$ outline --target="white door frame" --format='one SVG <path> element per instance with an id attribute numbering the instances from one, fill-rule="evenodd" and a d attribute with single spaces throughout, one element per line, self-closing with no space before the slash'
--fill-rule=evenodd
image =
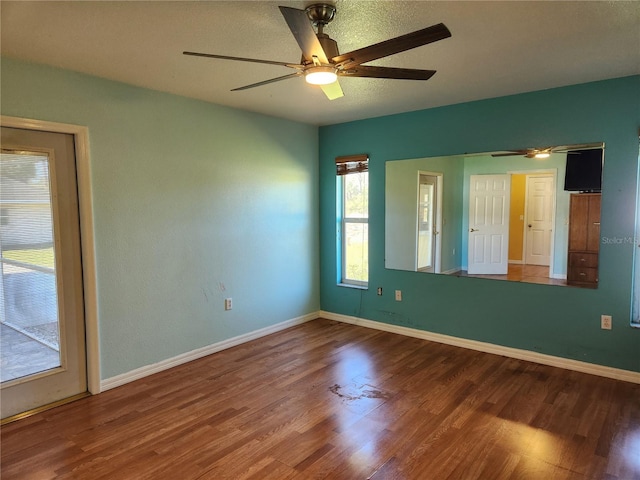
<path id="1" fill-rule="evenodd" d="M 98 325 L 94 235 L 88 136 L 88 128 L 83 126 L 6 116 L 2 115 L 0 119 L 0 124 L 5 127 L 70 134 L 74 135 L 80 222 L 84 299 L 87 367 L 87 390 L 92 394 L 100 393 L 100 363 Z"/>
<path id="2" fill-rule="evenodd" d="M 434 248 L 434 269 L 433 273 L 441 273 L 441 259 L 442 215 L 443 177 L 443 172 L 432 172 L 419 170 L 417 178 L 417 187 L 416 218 L 418 218 L 420 181 L 420 175 L 436 176 L 436 210 L 434 214 L 435 219 L 434 224 L 437 234 L 433 236 L 435 241 Z M 416 247 L 414 271 L 418 271 L 418 244 L 416 240 Z M 416 224 L 416 233 L 415 237 L 417 240 L 418 231 L 417 222 Z"/>

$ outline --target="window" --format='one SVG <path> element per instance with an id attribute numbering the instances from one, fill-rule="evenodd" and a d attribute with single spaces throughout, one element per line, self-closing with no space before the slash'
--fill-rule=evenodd
<path id="1" fill-rule="evenodd" d="M 340 277 L 339 281 L 343 284 L 366 287 L 368 283 L 368 193 L 369 180 L 368 175 L 368 155 L 354 155 L 353 156 L 341 157 L 336 157 L 339 199 L 338 197 L 339 241 Z"/>

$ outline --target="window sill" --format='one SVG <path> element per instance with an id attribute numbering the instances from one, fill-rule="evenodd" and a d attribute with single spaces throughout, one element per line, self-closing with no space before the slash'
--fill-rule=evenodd
<path id="1" fill-rule="evenodd" d="M 361 290 L 368 290 L 368 285 L 359 285 L 342 283 L 338 283 L 337 286 L 339 287 L 343 287 Z"/>

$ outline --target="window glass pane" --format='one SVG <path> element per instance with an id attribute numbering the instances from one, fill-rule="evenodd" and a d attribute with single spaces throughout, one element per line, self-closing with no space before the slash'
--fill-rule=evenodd
<path id="1" fill-rule="evenodd" d="M 364 223 L 353 223 L 345 222 L 344 234 L 345 236 L 344 242 L 345 268 L 345 280 L 349 280 L 366 283 L 368 280 L 368 224 Z"/>
<path id="2" fill-rule="evenodd" d="M 368 171 L 356 174 L 349 174 L 344 176 L 344 216 L 347 218 L 368 218 Z"/>
<path id="3" fill-rule="evenodd" d="M 60 366 L 57 295 L 51 197 L 49 173 L 49 160 L 46 155 L 2 153 L 0 160 L 0 325 L 2 336 L 2 381 L 8 381 Z"/>

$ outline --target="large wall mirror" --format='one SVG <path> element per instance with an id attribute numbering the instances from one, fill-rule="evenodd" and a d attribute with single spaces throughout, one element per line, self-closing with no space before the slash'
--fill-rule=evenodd
<path id="1" fill-rule="evenodd" d="M 385 268 L 392 269 L 564 286 L 596 288 L 598 284 L 598 255 L 600 240 L 601 181 L 604 152 L 603 142 L 578 145 L 391 161 L 386 161 L 385 210 Z"/>

